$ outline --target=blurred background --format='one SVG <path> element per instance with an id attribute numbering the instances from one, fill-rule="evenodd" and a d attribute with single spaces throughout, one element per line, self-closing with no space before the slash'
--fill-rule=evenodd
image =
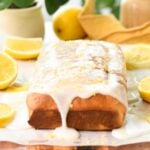
<path id="1" fill-rule="evenodd" d="M 118 18 L 119 18 L 120 6 L 120 1 L 122 0 L 96 0 L 96 3 L 95 7 L 96 5 L 95 12 L 98 13 L 103 14 L 112 13 Z M 59 7 L 64 3 L 68 5 L 83 5 L 85 1 L 86 0 L 46 0 L 50 2 L 49 3 L 47 10 L 48 8 L 48 12 L 46 11 L 45 7 L 42 8 L 43 13 L 46 20 L 52 19 L 51 18 L 51 16 L 58 8 Z M 43 0 L 36 0 L 41 2 L 43 6 L 45 6 L 45 1 Z M 49 14 L 47 13 L 49 12 Z M 49 15 L 50 13 L 51 15 Z"/>

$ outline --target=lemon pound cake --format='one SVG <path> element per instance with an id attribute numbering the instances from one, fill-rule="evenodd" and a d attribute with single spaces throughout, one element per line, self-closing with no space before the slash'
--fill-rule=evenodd
<path id="1" fill-rule="evenodd" d="M 37 70 L 27 98 L 27 104 L 29 112 L 29 124 L 37 129 L 58 129 L 57 131 L 64 129 L 66 135 L 66 129 L 86 130 L 111 130 L 122 126 L 124 122 L 125 116 L 127 109 L 127 95 L 125 71 L 125 64 L 122 53 L 122 52 L 117 45 L 98 41 L 84 41 L 80 40 L 78 41 L 60 41 L 52 45 L 42 52 L 37 63 Z"/>

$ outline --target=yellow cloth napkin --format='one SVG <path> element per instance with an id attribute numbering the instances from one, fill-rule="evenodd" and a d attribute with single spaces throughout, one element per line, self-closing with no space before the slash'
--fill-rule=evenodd
<path id="1" fill-rule="evenodd" d="M 132 28 L 126 28 L 112 15 L 103 15 L 95 14 L 94 12 L 95 4 L 95 0 L 86 0 L 86 2 L 83 8 L 83 10 L 79 16 L 79 21 L 81 25 L 87 34 L 90 39 L 97 40 L 103 40 L 111 42 L 120 43 L 150 43 L 150 21 L 140 26 Z"/>

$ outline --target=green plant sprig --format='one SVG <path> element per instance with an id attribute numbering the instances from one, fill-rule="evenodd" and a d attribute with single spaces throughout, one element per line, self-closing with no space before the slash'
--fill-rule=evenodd
<path id="1" fill-rule="evenodd" d="M 32 6 L 35 2 L 35 0 L 0 0 L 0 10 L 1 10 L 9 8 L 14 8 L 12 7 L 17 8 L 26 8 Z"/>
<path id="2" fill-rule="evenodd" d="M 109 8 L 111 13 L 112 13 L 118 18 L 119 18 L 120 6 L 120 1 L 122 0 L 95 0 L 95 12 L 101 14 L 102 14 L 104 9 L 107 8 Z M 85 1 L 86 0 L 82 0 L 82 5 L 84 5 Z"/>
<path id="3" fill-rule="evenodd" d="M 36 2 L 36 0 L 0 0 L 0 10 L 6 9 L 9 8 L 27 8 L 33 6 Z M 68 1 L 69 0 L 45 0 L 46 9 L 47 11 L 50 15 L 54 13 L 59 7 Z"/>
<path id="4" fill-rule="evenodd" d="M 110 8 L 111 12 L 117 17 L 119 17 L 120 0 L 96 0 L 96 7 L 95 9 L 97 13 L 102 13 L 100 12 L 104 9 L 102 8 Z M 25 8 L 33 6 L 36 2 L 36 0 L 0 0 L 0 10 L 6 9 L 9 8 Z M 66 2 L 70 0 L 45 0 L 45 4 L 47 12 L 51 15 L 52 14 L 62 5 L 66 3 Z M 86 0 L 81 0 L 82 4 L 83 5 L 85 1 Z"/>

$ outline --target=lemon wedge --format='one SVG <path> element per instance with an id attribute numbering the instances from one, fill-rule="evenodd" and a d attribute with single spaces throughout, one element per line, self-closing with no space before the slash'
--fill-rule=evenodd
<path id="1" fill-rule="evenodd" d="M 150 76 L 149 76 L 147 77 L 146 77 L 139 82 L 138 89 L 140 94 L 143 99 L 144 100 L 150 103 Z"/>
<path id="2" fill-rule="evenodd" d="M 0 90 L 7 88 L 16 78 L 17 76 L 18 69 L 16 61 L 11 57 L 8 55 L 4 53 L 0 53 Z"/>
<path id="3" fill-rule="evenodd" d="M 33 59 L 37 58 L 40 52 L 40 50 L 42 47 L 43 43 L 42 38 L 27 38 L 11 37 L 7 37 L 5 41 L 4 50 L 7 53 L 16 59 L 20 59 L 24 60 L 29 59 Z"/>
<path id="4" fill-rule="evenodd" d="M 124 51 L 124 54 L 125 56 L 127 69 L 131 70 L 133 69 L 146 68 L 150 68 L 150 45 L 146 44 L 148 45 L 144 44 L 139 44 L 137 45 L 136 45 L 131 48 L 128 48 L 130 49 Z"/>
<path id="5" fill-rule="evenodd" d="M 8 105 L 6 104 L 0 103 L 0 128 L 2 128 L 6 126 L 8 124 L 13 120 L 15 115 L 15 111 Z"/>

